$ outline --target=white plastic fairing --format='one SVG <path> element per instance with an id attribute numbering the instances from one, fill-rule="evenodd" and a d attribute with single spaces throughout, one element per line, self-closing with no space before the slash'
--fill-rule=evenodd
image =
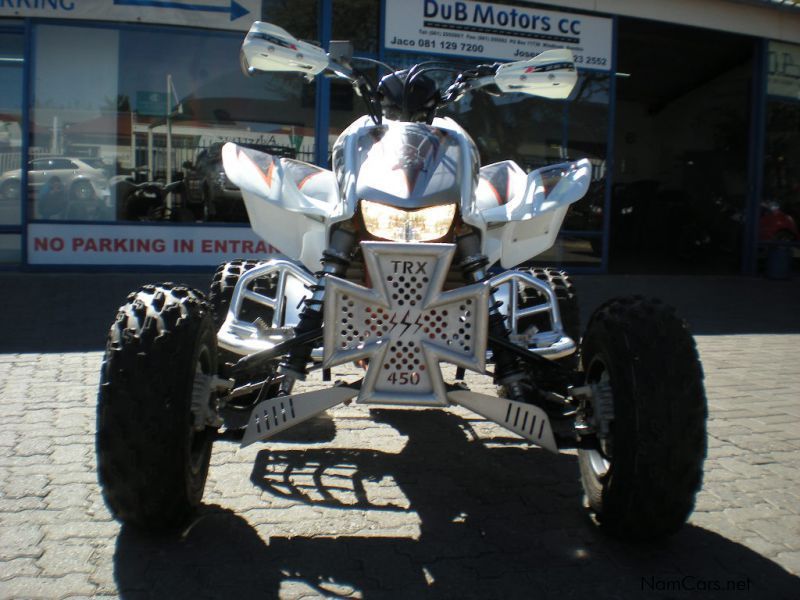
<path id="1" fill-rule="evenodd" d="M 386 120 L 383 125 L 371 127 L 365 130 L 358 141 L 357 164 L 357 193 L 360 198 L 381 202 L 401 208 L 414 208 L 460 202 L 461 193 L 458 166 L 462 149 L 458 139 L 448 130 L 426 124 L 400 122 Z"/>
<path id="2" fill-rule="evenodd" d="M 287 256 L 297 258 L 312 271 L 319 269 L 322 253 L 326 246 L 326 223 L 338 207 L 338 191 L 333 173 L 310 164 L 291 159 L 278 158 L 256 150 L 227 143 L 222 150 L 223 165 L 228 179 L 241 189 L 251 226 L 256 233 Z"/>
<path id="3" fill-rule="evenodd" d="M 504 92 L 512 92 L 523 93 L 553 99 L 564 99 L 568 98 L 577 81 L 577 74 L 574 63 L 574 59 L 571 51 L 567 49 L 556 49 L 546 51 L 529 60 L 507 63 L 499 67 L 494 77 L 496 85 Z"/>
<path id="4" fill-rule="evenodd" d="M 577 162 L 560 164 L 537 169 L 526 176 L 517 166 L 507 167 L 502 163 L 485 167 L 481 171 L 481 180 L 488 179 L 478 186 L 476 203 L 486 230 L 484 251 L 492 262 L 499 260 L 503 268 L 511 268 L 549 249 L 553 244 L 570 204 L 579 200 L 587 193 L 591 178 L 591 164 L 586 158 Z M 504 167 L 508 178 L 507 191 L 497 196 L 505 202 L 501 202 L 484 196 L 497 190 L 497 167 Z"/>
<path id="5" fill-rule="evenodd" d="M 283 29 L 273 24 L 256 21 L 251 27 L 241 48 L 241 60 L 243 69 L 248 75 L 257 72 L 298 72 L 310 75 L 316 75 L 326 69 L 329 65 L 328 56 L 322 48 L 298 40 Z"/>

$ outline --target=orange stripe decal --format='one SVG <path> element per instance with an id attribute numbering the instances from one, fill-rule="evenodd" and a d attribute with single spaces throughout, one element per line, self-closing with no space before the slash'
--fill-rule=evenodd
<path id="1" fill-rule="evenodd" d="M 266 172 L 260 167 L 256 163 L 251 157 L 244 152 L 240 151 L 237 156 L 237 158 L 243 157 L 255 167 L 262 178 L 266 184 L 268 188 L 271 188 L 275 166 L 270 156 L 271 161 L 266 171 Z"/>
<path id="2" fill-rule="evenodd" d="M 496 198 L 498 205 L 502 205 L 503 203 L 501 197 L 499 193 L 495 187 L 488 179 L 484 179 L 491 190 L 494 194 Z"/>
<path id="3" fill-rule="evenodd" d="M 266 183 L 268 188 L 271 188 L 274 171 L 274 162 L 270 162 L 269 166 L 265 174 L 262 173 L 263 178 Z"/>
<path id="4" fill-rule="evenodd" d="M 312 173 L 303 178 L 299 184 L 298 185 L 298 189 L 302 189 L 305 184 L 312 178 L 321 173 L 321 171 L 317 171 L 317 172 Z"/>

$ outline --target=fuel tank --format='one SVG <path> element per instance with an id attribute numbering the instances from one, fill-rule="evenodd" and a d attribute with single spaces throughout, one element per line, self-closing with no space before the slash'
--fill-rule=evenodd
<path id="1" fill-rule="evenodd" d="M 332 156 L 334 170 L 338 180 L 344 188 L 347 179 L 352 178 L 356 198 L 374 201 L 400 208 L 410 209 L 452 203 L 460 204 L 466 192 L 471 195 L 472 189 L 464 190 L 464 175 L 470 182 L 476 178 L 479 166 L 477 147 L 463 130 L 420 123 L 389 121 L 376 125 L 360 120 L 345 131 L 335 145 Z M 347 164 L 346 151 L 348 146 L 353 149 L 351 164 Z"/>

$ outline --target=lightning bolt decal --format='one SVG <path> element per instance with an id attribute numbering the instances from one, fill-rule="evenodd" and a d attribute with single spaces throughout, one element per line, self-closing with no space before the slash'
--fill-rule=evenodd
<path id="1" fill-rule="evenodd" d="M 414 324 L 418 326 L 414 333 L 416 334 L 423 326 L 422 318 L 422 314 L 420 313 L 417 318 Z"/>
<path id="2" fill-rule="evenodd" d="M 407 321 L 407 319 L 410 313 L 408 310 L 402 318 L 400 324 L 405 325 L 405 329 L 403 331 L 400 335 L 401 338 L 408 330 L 413 324 L 413 323 Z"/>

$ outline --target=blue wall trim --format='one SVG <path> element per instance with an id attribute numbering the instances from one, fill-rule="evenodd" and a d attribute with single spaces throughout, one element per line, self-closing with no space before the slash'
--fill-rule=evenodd
<path id="1" fill-rule="evenodd" d="M 328 168 L 328 140 L 330 117 L 330 80 L 321 75 L 316 77 L 316 106 L 315 129 L 315 163 L 324 168 Z M 328 50 L 332 35 L 332 25 L 333 13 L 332 0 L 319 0 L 318 37 L 323 48 Z"/>
<path id="2" fill-rule="evenodd" d="M 29 217 L 28 210 L 28 171 L 27 166 L 30 142 L 30 117 L 33 100 L 32 86 L 34 81 L 32 60 L 34 40 L 34 27 L 31 19 L 25 19 L 25 37 L 23 75 L 22 122 L 21 133 L 22 137 L 21 160 L 21 216 L 22 233 L 21 244 L 21 257 L 23 269 L 28 264 L 28 233 L 27 229 Z"/>
<path id="3" fill-rule="evenodd" d="M 743 238 L 741 273 L 747 275 L 755 275 L 757 268 L 758 224 L 760 213 L 760 205 L 763 192 L 763 178 L 766 126 L 766 117 L 768 58 L 768 39 L 754 39 L 754 54 L 751 96 L 752 100 L 750 120 L 748 160 L 748 193 L 746 201 Z"/>
<path id="4" fill-rule="evenodd" d="M 379 22 L 378 59 L 384 62 L 385 52 L 385 24 L 386 4 L 386 0 L 381 0 L 380 3 Z"/>
<path id="5" fill-rule="evenodd" d="M 607 137 L 606 160 L 606 186 L 604 202 L 602 252 L 600 272 L 607 273 L 609 268 L 610 238 L 610 231 L 613 184 L 615 164 L 615 138 L 617 105 L 616 104 L 618 45 L 618 19 L 615 15 L 612 19 L 612 50 L 609 89 L 609 117 Z"/>

